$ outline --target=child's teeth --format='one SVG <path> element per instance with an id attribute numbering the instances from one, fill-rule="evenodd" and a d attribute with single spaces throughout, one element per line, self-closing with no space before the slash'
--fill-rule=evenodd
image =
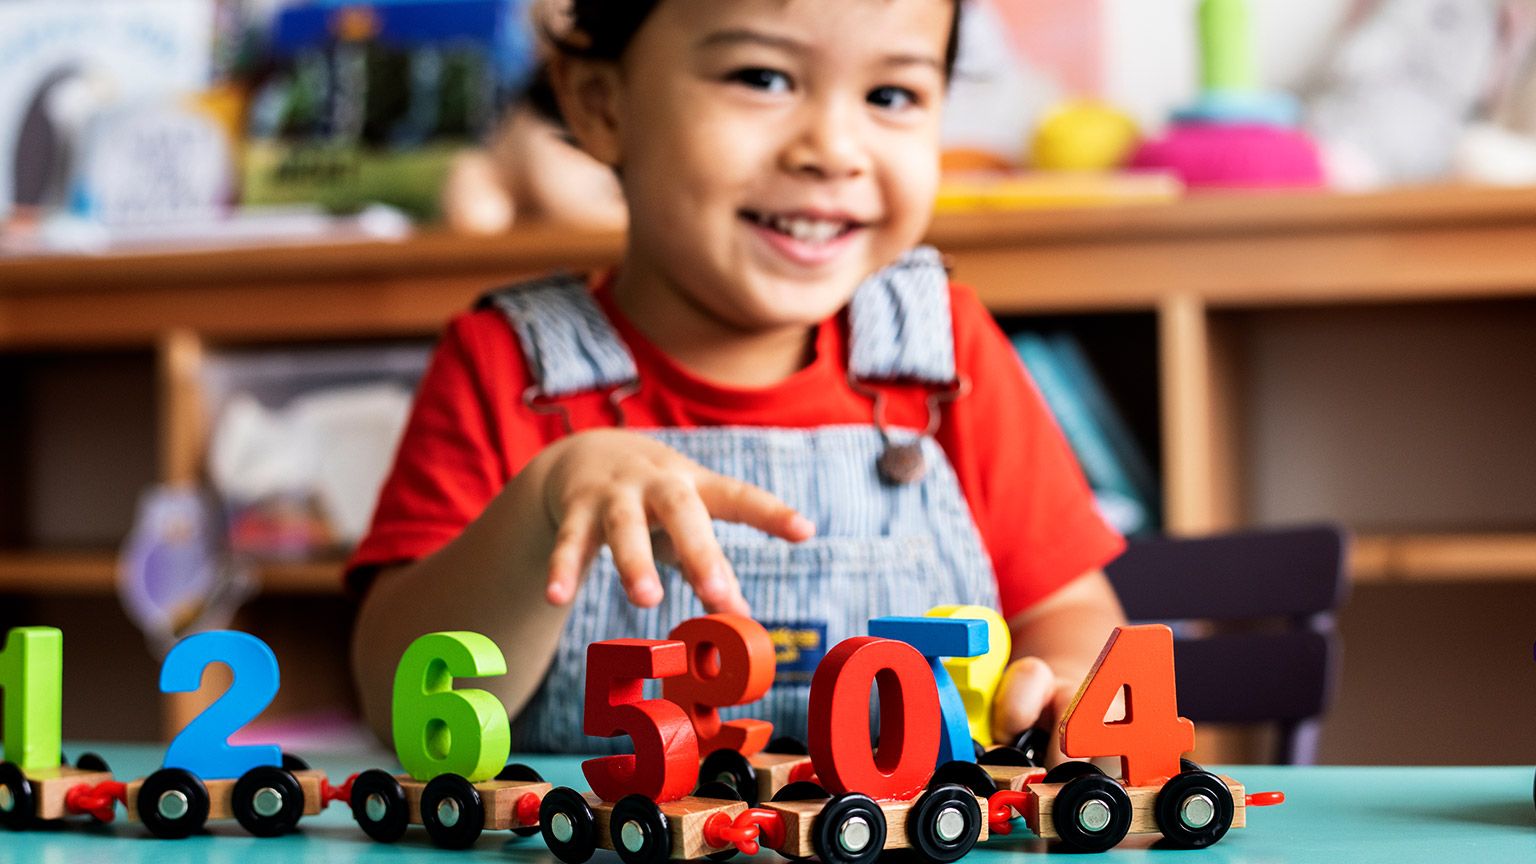
<path id="1" fill-rule="evenodd" d="M 772 227 L 779 232 L 790 236 L 799 242 L 817 245 L 829 242 L 841 233 L 843 226 L 841 222 L 795 217 L 774 217 Z"/>

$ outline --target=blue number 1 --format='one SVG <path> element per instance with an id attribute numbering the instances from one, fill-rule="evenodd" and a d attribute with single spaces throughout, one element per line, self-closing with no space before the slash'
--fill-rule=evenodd
<path id="1" fill-rule="evenodd" d="M 205 668 L 215 662 L 227 663 L 234 677 L 227 691 L 183 729 L 166 750 L 164 767 L 185 769 L 203 779 L 233 779 L 260 765 L 281 765 L 281 751 L 277 745 L 231 746 L 227 738 L 261 713 L 270 703 L 279 689 L 279 669 L 273 650 L 255 636 L 235 631 L 212 631 L 191 636 L 176 644 L 165 658 L 161 671 L 160 691 L 166 693 L 198 691 Z"/>

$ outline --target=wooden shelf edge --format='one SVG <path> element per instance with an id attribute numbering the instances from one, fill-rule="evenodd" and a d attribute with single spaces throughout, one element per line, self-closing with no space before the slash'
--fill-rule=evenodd
<path id="1" fill-rule="evenodd" d="M 1482 533 L 1478 534 L 1366 534 L 1353 537 L 1349 558 L 1349 573 L 1356 584 L 1435 583 L 1474 581 L 1536 581 L 1536 534 L 1512 533 Z"/>
<path id="2" fill-rule="evenodd" d="M 67 595 L 109 595 L 115 592 L 117 560 L 112 554 L 100 552 L 62 553 L 38 552 L 0 552 L 0 593 Z M 311 562 L 283 563 L 266 563 L 258 565 L 259 593 L 265 595 L 338 595 L 342 593 L 342 563 L 339 559 Z"/>

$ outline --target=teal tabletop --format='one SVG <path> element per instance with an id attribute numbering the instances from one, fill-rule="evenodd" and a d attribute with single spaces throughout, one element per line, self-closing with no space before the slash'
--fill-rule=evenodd
<path id="1" fill-rule="evenodd" d="M 1198 851 L 1159 849 L 1154 836 L 1129 837 L 1122 845 L 1094 861 L 1155 860 L 1166 862 L 1352 862 L 1536 862 L 1536 811 L 1532 797 L 1532 767 L 1294 767 L 1242 766 L 1218 769 L 1243 783 L 1250 792 L 1282 790 L 1285 804 L 1249 810 L 1247 827 L 1233 830 L 1215 846 Z M 183 840 L 156 840 L 140 825 L 127 823 L 119 807 L 117 820 L 104 826 L 76 818 L 19 834 L 0 831 L 0 863 L 61 864 L 66 862 L 263 864 L 267 862 L 454 862 L 497 861 L 506 864 L 559 864 L 537 836 L 525 839 L 488 831 L 470 851 L 443 851 L 431 846 L 422 828 L 412 828 L 398 844 L 378 845 L 361 833 L 344 807 L 334 803 L 323 815 L 304 819 L 297 834 L 274 839 L 250 838 L 234 820 L 211 822 L 206 833 Z M 1024 864 L 1052 851 L 1018 822 L 1015 834 L 988 840 L 964 859 L 971 864 Z M 142 777 L 159 766 L 161 748 L 138 745 L 67 746 L 71 757 L 88 748 L 104 756 L 119 778 Z M 380 754 L 304 755 L 338 783 L 353 773 L 370 768 L 395 768 Z M 584 788 L 578 757 L 514 757 L 537 770 L 552 783 Z M 592 864 L 620 864 L 616 854 L 599 850 Z M 784 860 L 772 852 L 758 854 L 769 862 Z"/>

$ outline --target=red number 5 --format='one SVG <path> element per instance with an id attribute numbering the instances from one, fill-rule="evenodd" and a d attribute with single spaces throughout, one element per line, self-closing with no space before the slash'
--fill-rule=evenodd
<path id="1" fill-rule="evenodd" d="M 615 802 L 629 794 L 640 793 L 660 803 L 687 796 L 697 782 L 699 749 L 692 723 L 681 707 L 663 699 L 642 700 L 642 679 L 677 676 L 687 673 L 687 647 L 681 641 L 622 639 L 593 643 L 588 645 L 584 721 L 584 733 L 597 737 L 611 738 L 627 734 L 633 740 L 635 753 L 587 760 L 581 766 L 592 791 L 605 801 Z"/>

